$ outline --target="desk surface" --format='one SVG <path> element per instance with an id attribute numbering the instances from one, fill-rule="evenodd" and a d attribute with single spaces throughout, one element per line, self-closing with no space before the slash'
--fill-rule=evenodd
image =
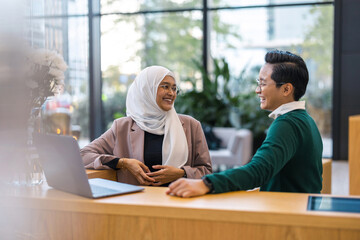
<path id="1" fill-rule="evenodd" d="M 48 187 L 46 183 L 42 185 L 34 187 L 23 187 L 13 188 L 6 198 L 1 198 L 10 200 L 4 203 L 11 206 L 19 206 L 34 209 L 84 213 L 156 217 L 214 221 L 234 222 L 294 226 L 323 227 L 330 229 L 335 229 L 339 228 L 360 231 L 360 214 L 332 212 L 324 212 L 306 211 L 307 205 L 308 194 L 264 192 L 247 192 L 243 191 L 220 194 L 213 194 L 195 198 L 186 199 L 165 195 L 166 188 L 160 187 L 145 187 L 144 192 L 123 195 L 93 200 L 56 190 Z"/>
<path id="2" fill-rule="evenodd" d="M 230 239 L 304 239 L 308 240 L 331 239 L 341 240 L 360 239 L 360 214 L 328 212 L 310 212 L 306 210 L 308 194 L 257 192 L 236 192 L 204 196 L 195 198 L 185 199 L 165 195 L 167 188 L 155 187 L 148 187 L 142 192 L 93 200 L 49 188 L 46 184 L 35 187 L 11 187 L 7 193 L 0 191 L 0 226 L 0 235 L 5 239 L 116 239 L 182 240 L 186 239 L 207 240 Z"/>

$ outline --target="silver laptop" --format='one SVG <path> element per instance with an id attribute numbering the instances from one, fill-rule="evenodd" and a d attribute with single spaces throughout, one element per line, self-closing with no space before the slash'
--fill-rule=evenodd
<path id="1" fill-rule="evenodd" d="M 40 134 L 36 133 L 34 136 L 34 142 L 39 154 L 40 162 L 43 168 L 48 185 L 56 189 L 75 194 L 90 198 L 98 198 L 141 191 L 145 189 L 143 187 L 107 180 L 98 178 L 88 179 L 82 160 L 79 147 L 77 142 L 72 136 L 66 136 L 47 134 Z"/>

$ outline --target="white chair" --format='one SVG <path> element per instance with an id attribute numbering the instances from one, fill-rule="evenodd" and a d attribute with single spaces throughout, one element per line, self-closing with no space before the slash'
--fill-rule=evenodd
<path id="1" fill-rule="evenodd" d="M 210 150 L 210 155 L 212 163 L 215 167 L 220 167 L 225 165 L 227 169 L 227 167 L 241 166 L 244 165 L 250 161 L 252 156 L 252 143 L 253 139 L 251 130 L 245 129 L 241 129 L 218 127 L 214 127 L 213 131 L 216 136 L 221 139 L 221 148 L 217 150 Z"/>

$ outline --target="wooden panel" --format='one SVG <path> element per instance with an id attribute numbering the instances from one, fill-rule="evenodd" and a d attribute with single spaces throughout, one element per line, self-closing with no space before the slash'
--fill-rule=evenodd
<path id="1" fill-rule="evenodd" d="M 330 159 L 324 159 L 322 160 L 323 170 L 323 175 L 322 173 L 323 180 L 321 193 L 324 194 L 331 194 L 332 175 L 332 160 Z"/>
<path id="2" fill-rule="evenodd" d="M 87 173 L 89 179 L 94 178 L 99 178 L 106 179 L 114 181 L 117 181 L 116 172 L 115 170 L 98 170 L 86 169 L 86 173 Z"/>
<path id="3" fill-rule="evenodd" d="M 23 236 L 31 236 L 37 239 L 86 239 L 90 240 L 103 239 L 125 239 L 140 240 L 144 239 L 153 240 L 166 240 L 170 239 L 175 240 L 191 239 L 202 240 L 235 239 L 294 239 L 315 240 L 324 239 L 329 240 L 334 239 L 339 240 L 360 239 L 360 232 L 356 230 L 349 230 L 309 227 L 285 226 L 281 226 L 273 224 L 258 224 L 238 223 L 223 221 L 216 221 L 198 220 L 155 217 L 129 216 L 123 216 L 108 214 L 101 215 L 97 214 L 62 212 L 56 212 L 41 211 L 33 213 L 33 228 L 22 231 Z"/>
<path id="4" fill-rule="evenodd" d="M 350 116 L 349 119 L 349 179 L 349 184 L 350 188 L 349 191 L 350 195 L 360 195 L 360 115 L 355 115 L 357 116 Z"/>
<path id="5" fill-rule="evenodd" d="M 293 193 L 242 191 L 219 194 L 210 194 L 200 197 L 187 199 L 174 197 L 165 194 L 167 188 L 161 187 L 148 187 L 142 192 L 98 199 L 89 199 L 47 187 L 46 182 L 40 186 L 32 187 L 10 188 L 7 197 L 0 197 L 0 239 L 121 239 L 155 239 L 160 240 L 175 239 L 204 239 L 208 240 L 215 239 L 318 239 L 360 239 L 360 214 L 350 213 L 306 211 L 308 194 Z"/>
<path id="6" fill-rule="evenodd" d="M 42 188 L 29 188 L 30 191 L 14 191 L 14 194 L 18 196 L 6 199 L 0 198 L 0 213 L 2 205 L 5 209 L 10 209 L 9 207 L 26 209 L 26 208 L 42 210 L 43 209 L 57 211 L 106 215 L 110 214 L 124 216 L 167 218 L 190 220 L 200 220 L 227 222 L 238 222 L 250 224 L 293 226 L 325 228 L 347 229 L 360 231 L 360 214 L 356 214 L 332 212 L 333 213 L 325 212 L 306 211 L 308 194 L 294 193 L 264 192 L 247 192 L 243 191 L 218 194 L 210 194 L 195 198 L 186 199 L 169 196 L 165 194 L 167 188 L 161 187 L 146 187 L 143 192 L 105 198 L 95 200 L 89 199 L 49 188 L 43 185 Z"/>

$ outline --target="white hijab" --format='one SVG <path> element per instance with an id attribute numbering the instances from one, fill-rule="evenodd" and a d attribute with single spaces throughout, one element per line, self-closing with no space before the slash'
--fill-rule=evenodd
<path id="1" fill-rule="evenodd" d="M 169 70 L 160 66 L 150 66 L 141 71 L 129 88 L 126 101 L 127 116 L 131 117 L 141 129 L 150 133 L 160 135 L 164 134 L 162 150 L 162 164 L 179 168 L 183 166 L 187 162 L 188 154 L 188 149 L 187 140 L 182 125 L 176 112 L 174 106 L 169 111 L 165 111 L 160 108 L 156 102 L 157 90 L 160 83 L 164 78 L 166 76 L 172 76 L 176 82 L 174 74 Z"/>

